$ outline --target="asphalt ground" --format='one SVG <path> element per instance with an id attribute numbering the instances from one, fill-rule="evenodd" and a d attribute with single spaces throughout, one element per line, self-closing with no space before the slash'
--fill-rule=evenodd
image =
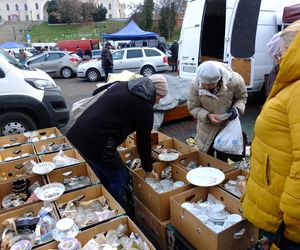
<path id="1" fill-rule="evenodd" d="M 56 78 L 55 80 L 60 87 L 65 98 L 68 106 L 70 108 L 72 107 L 73 103 L 84 98 L 91 96 L 92 92 L 96 89 L 96 83 L 90 82 L 75 77 L 70 79 L 62 79 Z M 191 118 L 184 119 L 168 122 L 163 124 L 159 131 L 179 140 L 184 142 L 190 137 L 195 137 L 196 131 L 196 121 Z M 256 93 L 250 93 L 248 99 L 245 112 L 241 119 L 243 130 L 246 134 L 249 142 L 251 141 L 253 134 L 253 128 L 257 117 L 261 109 L 263 101 L 260 95 Z M 72 125 L 74 121 L 70 120 L 68 124 L 63 128 L 61 130 L 64 135 Z M 173 72 L 166 72 L 166 74 L 173 75 L 177 74 Z"/>

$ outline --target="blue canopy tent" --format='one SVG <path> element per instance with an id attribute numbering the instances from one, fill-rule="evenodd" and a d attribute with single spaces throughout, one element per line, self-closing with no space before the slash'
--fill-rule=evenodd
<path id="1" fill-rule="evenodd" d="M 5 42 L 1 44 L 0 45 L 1 48 L 6 49 L 20 48 L 24 48 L 26 47 L 24 43 L 20 42 L 12 41 L 8 42 Z"/>
<path id="2" fill-rule="evenodd" d="M 153 39 L 157 39 L 157 35 L 158 36 L 155 32 L 151 32 L 145 31 L 139 28 L 137 24 L 132 20 L 131 20 L 129 24 L 120 30 L 114 33 L 106 34 L 108 33 L 103 33 L 102 37 L 104 38 L 102 39 L 113 40 L 134 40 Z"/>

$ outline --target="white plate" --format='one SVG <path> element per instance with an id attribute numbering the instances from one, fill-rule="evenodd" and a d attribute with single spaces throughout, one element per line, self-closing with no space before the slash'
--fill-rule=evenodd
<path id="1" fill-rule="evenodd" d="M 37 198 L 40 200 L 50 202 L 57 200 L 64 192 L 65 191 L 65 187 L 63 184 L 59 183 L 51 183 L 43 186 L 37 191 Z"/>
<path id="2" fill-rule="evenodd" d="M 219 184 L 223 181 L 224 181 L 225 177 L 224 173 L 220 170 L 216 168 L 210 167 L 199 167 L 188 172 L 186 177 L 189 182 L 194 185 L 199 186 L 206 187 L 215 186 Z"/>
<path id="3" fill-rule="evenodd" d="M 217 118 L 219 118 L 217 119 L 224 121 L 222 120 L 227 120 L 231 115 L 231 113 L 224 113 L 220 115 L 219 114 Z"/>
<path id="4" fill-rule="evenodd" d="M 49 173 L 55 169 L 56 165 L 52 162 L 40 162 L 42 163 L 37 163 L 37 164 L 33 166 L 32 171 L 33 173 L 41 175 L 45 175 Z"/>
<path id="5" fill-rule="evenodd" d="M 158 155 L 158 157 L 160 161 L 164 161 L 169 162 L 167 161 L 172 161 L 176 160 L 179 156 L 179 154 L 177 153 L 162 153 Z"/>

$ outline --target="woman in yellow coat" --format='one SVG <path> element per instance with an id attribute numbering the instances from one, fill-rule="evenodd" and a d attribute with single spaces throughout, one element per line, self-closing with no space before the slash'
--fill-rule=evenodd
<path id="1" fill-rule="evenodd" d="M 294 23 L 283 31 L 281 35 L 282 40 L 281 45 L 282 56 L 280 60 L 280 66 L 278 74 L 270 94 L 256 122 L 254 130 L 255 135 L 251 147 L 251 157 L 250 161 L 251 165 L 250 173 L 247 183 L 246 193 L 243 199 L 243 204 L 244 214 L 247 219 L 258 227 L 266 231 L 271 239 L 277 231 L 280 225 L 285 226 L 281 239 L 280 246 L 281 250 L 286 249 L 291 250 L 296 249 L 300 249 L 300 31 L 300 23 Z"/>

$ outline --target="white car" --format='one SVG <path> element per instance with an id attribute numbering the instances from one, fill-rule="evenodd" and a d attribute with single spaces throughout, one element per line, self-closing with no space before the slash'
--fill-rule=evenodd
<path id="1" fill-rule="evenodd" d="M 132 72 L 141 74 L 144 76 L 149 76 L 158 72 L 162 72 L 167 71 L 169 67 L 167 57 L 164 53 L 159 50 L 155 48 L 145 47 L 134 47 L 130 48 L 126 48 L 118 50 L 112 52 L 113 62 L 114 60 L 113 72 L 116 73 L 122 72 L 123 70 L 127 70 Z M 82 78 L 86 78 L 90 81 L 98 81 L 105 75 L 101 65 L 101 60 L 94 60 L 79 64 L 77 68 L 77 77 Z"/>

